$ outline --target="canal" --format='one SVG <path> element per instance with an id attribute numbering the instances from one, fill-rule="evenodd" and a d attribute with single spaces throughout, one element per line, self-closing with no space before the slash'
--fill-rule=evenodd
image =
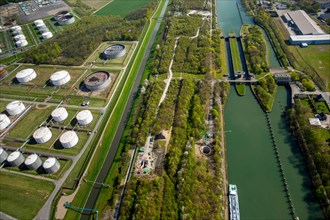
<path id="1" fill-rule="evenodd" d="M 279 86 L 272 111 L 269 115 L 269 124 L 268 124 L 266 115 L 255 98 L 250 88 L 247 88 L 245 96 L 237 96 L 233 85 L 225 109 L 225 120 L 226 140 L 228 171 L 228 182 L 237 185 L 240 205 L 241 219 L 293 219 L 291 204 L 300 220 L 309 219 L 322 219 L 322 213 L 318 203 L 315 199 L 311 182 L 306 169 L 303 158 L 295 141 L 291 134 L 286 122 L 284 111 L 290 105 L 290 92 L 284 86 Z M 217 5 L 218 23 L 226 36 L 233 31 L 238 34 L 242 23 L 247 24 L 253 24 L 252 20 L 244 11 L 239 1 L 233 0 L 217 0 Z M 270 62 L 271 66 L 275 67 L 279 66 L 274 51 L 270 51 Z M 278 149 L 278 154 L 282 165 L 283 175 L 276 154 L 274 141 Z M 286 189 L 283 177 L 287 178 L 286 179 L 288 191 Z M 274 140 L 271 138 L 273 132 Z M 288 198 L 288 192 L 291 194 Z"/>

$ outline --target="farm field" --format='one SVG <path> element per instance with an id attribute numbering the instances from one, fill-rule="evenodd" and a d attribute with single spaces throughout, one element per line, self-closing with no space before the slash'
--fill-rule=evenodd
<path id="1" fill-rule="evenodd" d="M 5 172 L 0 172 L 0 211 L 4 212 L 18 219 L 33 219 L 48 197 L 54 188 L 53 183 L 43 180 L 39 180 L 28 177 L 23 176 L 9 173 Z M 17 208 L 19 207 L 20 211 L 18 213 Z"/>
<path id="2" fill-rule="evenodd" d="M 104 16 L 113 15 L 117 15 L 123 17 L 127 16 L 131 11 L 138 9 L 148 4 L 151 0 L 114 0 L 105 6 L 95 13 L 95 15 Z"/>

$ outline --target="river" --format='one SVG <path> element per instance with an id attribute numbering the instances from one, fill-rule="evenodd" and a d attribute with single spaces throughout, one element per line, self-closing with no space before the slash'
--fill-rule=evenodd
<path id="1" fill-rule="evenodd" d="M 241 219 L 292 219 L 291 209 L 284 183 L 280 170 L 279 163 L 276 157 L 275 150 L 271 136 L 271 131 L 267 123 L 266 115 L 255 98 L 250 88 L 247 88 L 245 96 L 238 96 L 233 86 L 231 86 L 231 91 L 225 109 L 225 124 L 228 172 L 228 182 L 237 185 L 240 205 Z M 314 197 L 312 185 L 305 166 L 304 161 L 297 145 L 286 124 L 284 112 L 290 103 L 290 92 L 284 86 L 279 86 L 272 111 L 269 115 L 270 122 L 277 146 L 288 187 L 292 204 L 296 214 L 300 220 L 309 219 L 322 219 L 323 217 L 319 204 Z M 240 4 L 233 0 L 217 0 L 217 5 L 218 23 L 226 36 L 231 30 L 238 34 L 243 21 L 244 24 L 253 24 L 251 17 L 247 16 Z M 271 66 L 279 66 L 274 54 L 270 50 L 270 62 Z M 240 15 L 237 9 L 240 8 Z"/>

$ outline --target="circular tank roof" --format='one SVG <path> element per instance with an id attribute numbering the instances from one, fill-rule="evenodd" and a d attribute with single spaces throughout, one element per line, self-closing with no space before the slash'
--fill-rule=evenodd
<path id="1" fill-rule="evenodd" d="M 110 46 L 105 49 L 104 53 L 108 55 L 118 54 L 117 53 L 124 50 L 125 48 L 125 46 L 121 44 L 114 44 Z"/>
<path id="2" fill-rule="evenodd" d="M 31 165 L 32 164 L 39 158 L 37 154 L 32 154 L 28 156 L 25 160 L 25 164 L 27 165 Z"/>
<path id="3" fill-rule="evenodd" d="M 26 69 L 19 71 L 16 75 L 17 78 L 24 78 L 32 74 L 33 74 L 34 70 L 31 68 L 27 68 L 29 69 Z"/>
<path id="4" fill-rule="evenodd" d="M 17 101 L 10 102 L 6 107 L 8 109 L 14 109 L 19 107 L 22 103 L 22 102 L 17 100 Z"/>
<path id="5" fill-rule="evenodd" d="M 2 121 L 6 119 L 7 117 L 8 119 L 7 115 L 4 114 L 0 114 L 0 121 Z"/>
<path id="6" fill-rule="evenodd" d="M 22 154 L 18 151 L 14 151 L 16 152 L 13 152 L 8 156 L 7 161 L 9 162 L 14 161 Z"/>
<path id="7" fill-rule="evenodd" d="M 79 112 L 76 117 L 78 121 L 79 120 L 83 120 L 88 118 L 91 114 L 92 113 L 88 110 L 83 110 Z"/>
<path id="8" fill-rule="evenodd" d="M 51 115 L 53 116 L 51 117 L 59 117 L 64 114 L 65 114 L 66 110 L 64 107 L 60 107 L 52 111 Z"/>
<path id="9" fill-rule="evenodd" d="M 73 131 L 68 131 L 64 133 L 63 133 L 60 138 L 60 142 L 63 143 L 68 143 L 72 141 L 73 139 L 77 137 L 77 134 Z"/>
<path id="10" fill-rule="evenodd" d="M 52 74 L 50 78 L 51 81 L 57 81 L 62 79 L 68 76 L 69 75 L 68 71 L 64 70 L 60 70 L 62 71 L 58 71 Z"/>
<path id="11" fill-rule="evenodd" d="M 58 18 L 58 20 L 63 22 L 64 21 L 65 21 L 70 19 L 74 16 L 69 14 L 68 15 L 64 15 Z"/>
<path id="12" fill-rule="evenodd" d="M 50 131 L 51 130 L 47 127 L 42 127 L 38 128 L 33 134 L 33 137 L 37 139 L 41 138 L 48 134 Z"/>
<path id="13" fill-rule="evenodd" d="M 102 84 L 109 79 L 110 74 L 106 71 L 97 71 L 92 73 L 85 78 L 84 83 L 89 86 L 97 86 Z"/>
<path id="14" fill-rule="evenodd" d="M 48 37 L 53 36 L 51 32 L 48 31 L 48 32 L 43 33 L 42 36 L 43 37 Z"/>
<path id="15" fill-rule="evenodd" d="M 44 23 L 43 20 L 39 19 L 37 20 L 35 20 L 34 23 L 37 24 L 43 24 Z"/>
<path id="16" fill-rule="evenodd" d="M 47 169 L 52 167 L 56 162 L 57 161 L 56 158 L 52 157 L 51 157 L 46 160 L 45 161 L 43 165 L 44 168 Z"/>

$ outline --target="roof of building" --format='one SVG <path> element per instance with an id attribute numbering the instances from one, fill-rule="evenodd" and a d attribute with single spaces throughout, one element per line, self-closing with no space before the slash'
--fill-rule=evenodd
<path id="1" fill-rule="evenodd" d="M 303 35 L 310 34 L 324 34 L 324 31 L 307 15 L 305 11 L 301 10 L 296 10 L 298 11 L 294 11 L 288 12 L 288 14 L 294 22 L 299 29 Z"/>
<path id="2" fill-rule="evenodd" d="M 286 77 L 290 77 L 291 79 L 291 75 L 288 73 L 275 73 L 275 77 L 277 78 Z"/>
<path id="3" fill-rule="evenodd" d="M 311 125 L 314 125 L 321 126 L 321 123 L 319 119 L 317 118 L 309 118 L 309 121 Z"/>
<path id="4" fill-rule="evenodd" d="M 290 38 L 291 41 L 312 41 L 319 40 L 317 41 L 324 40 L 330 40 L 330 36 L 329 34 L 325 34 L 323 35 L 291 35 Z"/>

